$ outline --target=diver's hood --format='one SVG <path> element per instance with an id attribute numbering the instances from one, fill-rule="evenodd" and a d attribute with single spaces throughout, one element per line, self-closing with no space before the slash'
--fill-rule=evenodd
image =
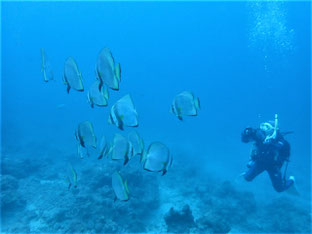
<path id="1" fill-rule="evenodd" d="M 275 126 L 274 121 L 269 121 L 267 122 L 261 123 L 260 125 L 260 129 L 264 132 L 266 136 L 271 135 L 272 135 L 273 131 L 274 133 L 274 127 L 275 129 L 274 124 Z"/>

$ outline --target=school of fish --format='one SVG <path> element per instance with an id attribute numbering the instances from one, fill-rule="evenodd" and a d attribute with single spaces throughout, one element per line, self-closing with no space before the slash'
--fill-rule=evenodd
<path id="1" fill-rule="evenodd" d="M 81 121 L 78 125 L 74 135 L 77 142 L 77 153 L 79 158 L 90 157 L 89 149 L 94 147 L 98 152 L 98 159 L 107 158 L 107 159 L 120 161 L 125 165 L 136 156 L 140 157 L 140 161 L 144 170 L 151 172 L 157 172 L 165 175 L 172 165 L 173 158 L 168 147 L 164 144 L 160 142 L 153 142 L 146 147 L 143 140 L 137 131 L 133 130 L 126 136 L 116 132 L 111 143 L 104 134 L 99 142 L 95 134 L 93 124 L 89 121 Z M 87 100 L 91 107 L 104 107 L 108 106 L 109 96 L 109 89 L 118 91 L 120 87 L 121 77 L 121 67 L 120 63 L 116 63 L 112 54 L 109 48 L 104 48 L 100 50 L 96 61 L 95 72 L 96 78 L 87 93 Z M 123 132 L 125 127 L 138 127 L 139 123 L 138 114 L 131 95 L 127 94 L 121 98 L 111 106 L 110 113 L 108 117 L 108 123 L 114 125 Z M 175 96 L 170 108 L 170 112 L 182 121 L 185 116 L 197 116 L 200 108 L 200 103 L 199 98 L 194 96 L 193 92 L 189 91 L 183 91 Z M 64 66 L 63 82 L 66 86 L 66 92 L 70 93 L 70 89 L 82 92 L 85 90 L 83 82 L 83 77 L 78 67 L 76 60 L 72 57 L 68 57 L 65 61 Z M 115 200 L 128 201 L 130 198 L 130 191 L 128 187 L 127 180 L 122 177 L 119 171 L 115 171 L 112 175 L 112 186 L 115 196 Z M 54 79 L 52 68 L 44 50 L 45 49 L 41 49 L 41 71 L 43 75 L 44 83 Z M 71 164 L 67 179 L 69 183 L 68 189 L 77 187 L 77 173 Z"/>

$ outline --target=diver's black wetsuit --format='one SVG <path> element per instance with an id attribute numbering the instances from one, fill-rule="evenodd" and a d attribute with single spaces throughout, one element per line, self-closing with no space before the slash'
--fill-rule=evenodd
<path id="1" fill-rule="evenodd" d="M 273 139 L 266 143 L 264 143 L 265 135 L 263 131 L 259 129 L 246 128 L 242 134 L 242 142 L 246 143 L 250 142 L 254 142 L 254 146 L 251 153 L 251 159 L 247 166 L 249 168 L 244 175 L 246 181 L 252 181 L 255 177 L 261 173 L 266 170 L 271 178 L 272 184 L 274 188 L 277 192 L 281 192 L 286 190 L 293 184 L 293 180 L 284 180 L 282 177 L 281 168 L 285 160 L 288 160 L 290 153 L 290 145 L 283 137 L 278 131 L 277 134 L 277 138 Z"/>

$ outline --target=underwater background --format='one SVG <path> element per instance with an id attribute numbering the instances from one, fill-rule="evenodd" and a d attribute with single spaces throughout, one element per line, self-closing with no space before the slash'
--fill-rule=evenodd
<path id="1" fill-rule="evenodd" d="M 311 95 L 310 70 L 311 4 L 306 2 L 260 1 L 223 2 L 1 2 L 1 233 L 85 233 L 164 232 L 193 233 L 203 232 L 262 233 L 309 233 L 311 229 Z M 92 122 L 98 140 L 104 135 L 111 140 L 115 133 L 126 134 L 132 129 L 120 130 L 107 122 L 111 106 L 126 93 L 131 95 L 139 117 L 139 125 L 136 130 L 144 140 L 146 146 L 157 140 L 168 146 L 173 157 L 173 164 L 166 175 L 144 171 L 138 159 L 134 158 L 127 165 L 107 159 L 98 160 L 95 152 L 89 157 L 79 158 L 74 133 L 79 123 L 86 120 Z M 267 173 L 263 173 L 250 183 L 237 176 L 246 169 L 252 144 L 242 144 L 240 134 L 246 126 L 258 127 L 261 122 L 272 120 L 277 112 L 279 116 L 280 130 L 295 132 L 285 137 L 291 144 L 291 154 L 287 175 L 295 175 L 300 197 L 275 192 Z M 110 91 L 109 106 L 91 108 L 87 101 L 87 90 L 95 80 L 95 65 L 98 53 L 104 47 L 108 47 L 121 65 L 122 75 L 119 91 Z M 200 98 L 201 108 L 197 116 L 187 117 L 180 121 L 168 111 L 175 95 L 188 89 Z M 68 94 L 62 80 L 65 59 L 70 56 L 74 57 L 82 74 L 85 92 L 72 91 Z M 127 179 L 130 192 L 130 201 L 114 201 L 114 193 L 111 186 L 111 174 L 117 169 Z M 40 48 L 45 50 L 53 69 L 54 80 L 44 82 L 41 71 Z M 69 190 L 66 179 L 70 163 L 76 169 L 78 178 L 77 187 Z"/>

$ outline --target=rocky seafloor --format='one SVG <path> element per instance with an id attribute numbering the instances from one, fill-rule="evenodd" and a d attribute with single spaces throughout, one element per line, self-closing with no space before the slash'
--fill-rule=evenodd
<path id="1" fill-rule="evenodd" d="M 64 162 L 60 163 L 61 156 L 54 158 L 50 156 L 36 157 L 28 155 L 21 157 L 3 152 L 1 160 L 1 233 L 139 233 L 162 233 L 166 232 L 175 233 L 297 233 L 311 233 L 311 214 L 309 208 L 298 204 L 295 198 L 284 196 L 265 202 L 256 200 L 252 192 L 239 190 L 231 181 L 224 181 L 198 173 L 195 169 L 176 162 L 173 167 L 165 176 L 155 173 L 143 171 L 138 159 L 134 159 L 124 167 L 118 162 L 112 162 L 107 159 L 85 158 L 81 160 L 77 159 L 75 154 L 64 156 Z M 131 198 L 128 202 L 114 201 L 114 195 L 111 185 L 111 174 L 116 168 L 120 171 L 122 176 L 128 180 Z M 68 189 L 67 172 L 69 160 L 78 173 L 78 187 Z"/>

